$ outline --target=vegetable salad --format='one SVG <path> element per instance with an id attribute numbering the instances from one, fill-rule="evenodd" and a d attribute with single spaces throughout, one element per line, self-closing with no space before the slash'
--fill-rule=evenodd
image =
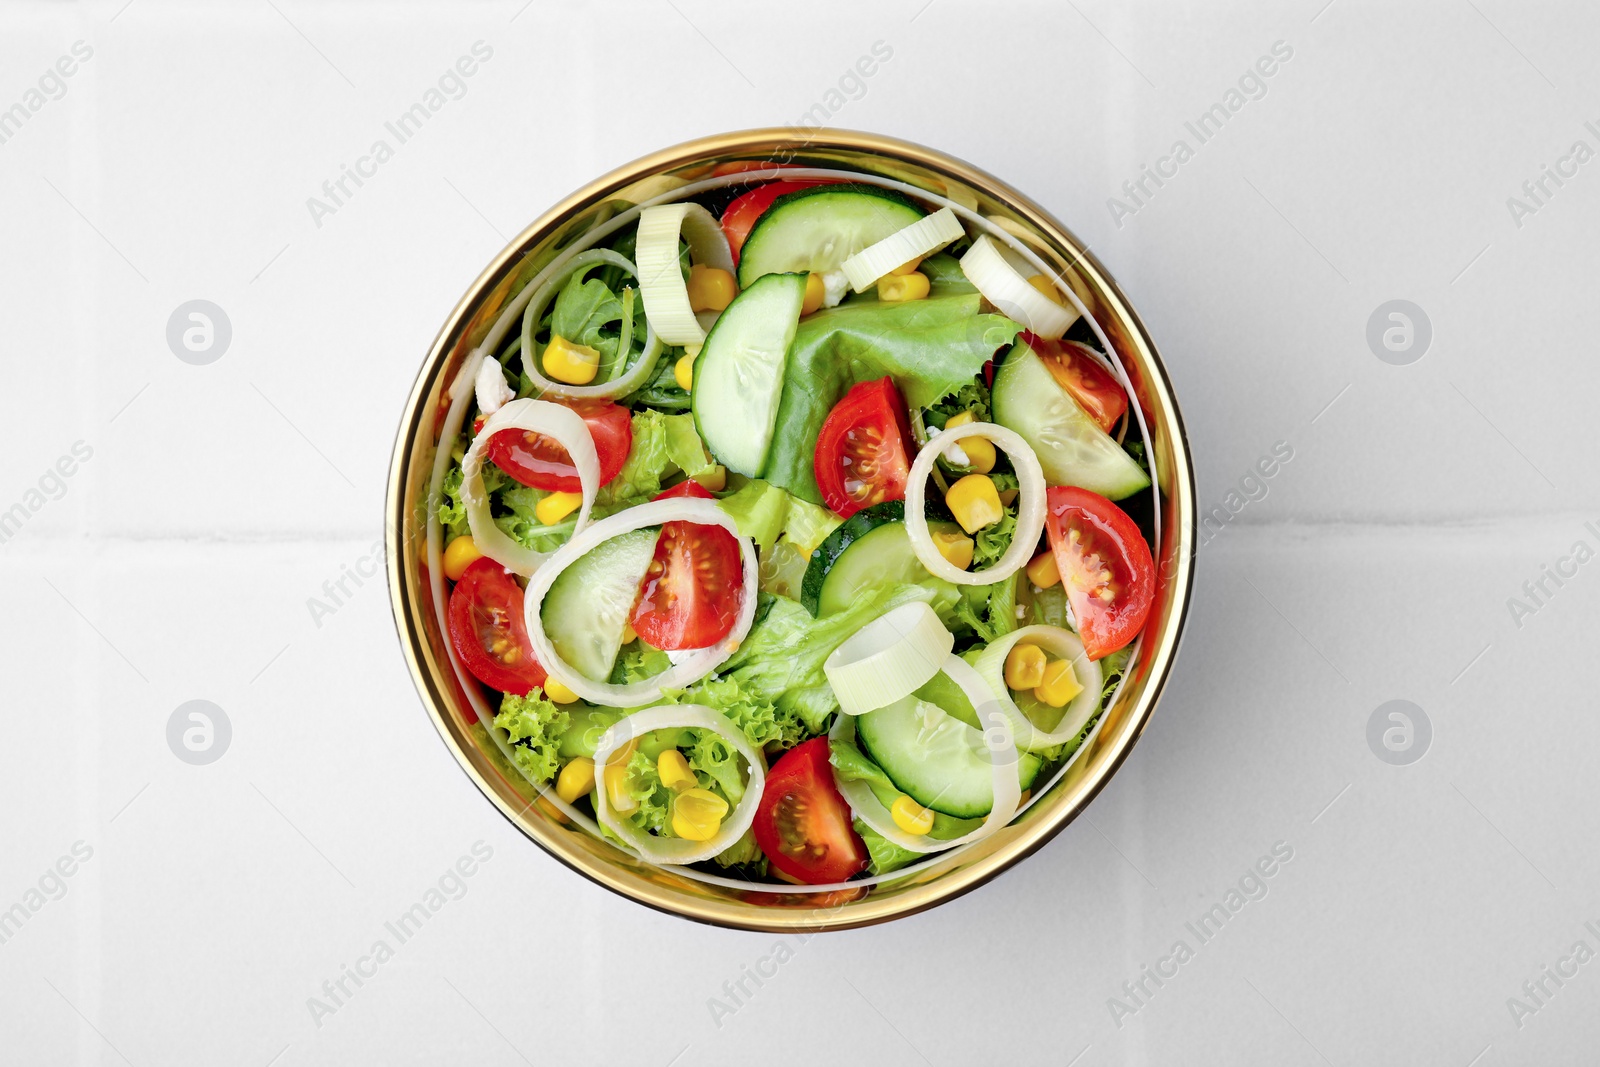
<path id="1" fill-rule="evenodd" d="M 816 890 L 861 888 L 1003 827 L 1071 764 L 1109 705 L 1152 607 L 1152 488 L 1139 420 L 1114 355 L 1069 288 L 1008 231 L 933 194 L 855 172 L 736 164 L 639 205 L 624 205 L 558 254 L 504 309 L 453 385 L 431 505 L 437 526 L 444 626 L 461 683 L 483 694 L 494 716 L 479 727 L 534 789 L 545 814 L 704 881 L 781 882 Z"/>

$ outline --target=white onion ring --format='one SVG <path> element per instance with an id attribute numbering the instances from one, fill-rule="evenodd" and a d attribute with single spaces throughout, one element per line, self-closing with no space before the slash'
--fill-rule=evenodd
<path id="1" fill-rule="evenodd" d="M 1098 662 L 1089 659 L 1079 638 L 1066 629 L 1047 625 L 1034 625 L 1013 631 L 991 642 L 977 658 L 973 666 L 994 693 L 1002 709 L 1011 720 L 1019 748 L 1029 751 L 1036 751 L 1069 741 L 1076 737 L 1099 710 L 1102 696 L 1102 673 Z M 1052 731 L 1044 731 L 1033 724 L 1015 703 L 1004 680 L 1004 666 L 1007 655 L 1016 644 L 1025 639 L 1054 652 L 1057 657 L 1070 660 L 1074 674 L 1083 691 L 1068 704 L 1056 729 Z"/>
<path id="2" fill-rule="evenodd" d="M 949 208 L 942 208 L 906 226 L 844 260 L 840 267 L 856 293 L 861 293 L 898 268 L 913 260 L 919 261 L 965 235 L 960 222 Z"/>
<path id="3" fill-rule="evenodd" d="M 751 627 L 757 602 L 758 576 L 756 555 L 750 539 L 739 535 L 736 523 L 711 500 L 677 497 L 643 503 L 597 522 L 557 549 L 534 575 L 524 594 L 527 633 L 536 656 L 548 674 L 591 703 L 620 708 L 642 706 L 659 699 L 664 688 L 684 688 L 721 666 L 743 640 Z M 716 644 L 687 652 L 683 659 L 655 677 L 619 686 L 582 676 L 560 657 L 544 628 L 541 615 L 543 598 L 565 568 L 603 542 L 621 534 L 674 521 L 721 527 L 737 538 L 743 559 L 743 580 L 740 609 L 732 630 Z"/>
<path id="4" fill-rule="evenodd" d="M 764 792 L 766 766 L 761 752 L 751 745 L 747 737 L 724 716 L 705 705 L 689 704 L 645 709 L 622 718 L 602 735 L 594 753 L 594 764 L 602 776 L 591 796 L 598 821 L 629 844 L 642 858 L 663 865 L 682 865 L 708 860 L 730 847 L 750 828 Z M 608 760 L 618 748 L 652 730 L 684 727 L 709 730 L 728 742 L 746 760 L 749 772 L 743 796 L 710 840 L 702 842 L 679 838 L 655 837 L 613 811 L 603 777 Z"/>
<path id="5" fill-rule="evenodd" d="M 595 385 L 574 385 L 553 380 L 542 374 L 533 336 L 557 288 L 566 284 L 573 274 L 597 263 L 615 266 L 638 278 L 639 271 L 631 261 L 610 249 L 590 249 L 571 258 L 560 273 L 551 275 L 534 291 L 523 312 L 521 359 L 524 372 L 542 394 L 579 398 L 607 398 L 626 395 L 645 385 L 652 375 L 664 347 L 648 318 L 644 349 L 632 368 L 611 381 Z M 623 329 L 623 337 L 628 338 L 631 348 L 632 324 L 628 322 Z M 627 353 L 619 351 L 619 358 L 625 359 Z"/>
<path id="6" fill-rule="evenodd" d="M 679 266 L 678 243 L 680 235 L 688 243 L 691 262 L 733 273 L 731 248 L 718 220 L 704 207 L 691 202 L 648 207 L 641 213 L 635 247 L 640 269 L 639 277 L 648 322 L 666 343 L 674 345 L 703 344 L 706 335 L 691 308 L 688 291 Z"/>
<path id="7" fill-rule="evenodd" d="M 823 670 L 844 714 L 854 716 L 887 706 L 914 692 L 938 674 L 953 648 L 954 637 L 926 602 L 916 601 L 895 608 L 861 627 L 841 644 L 825 659 Z"/>
<path id="8" fill-rule="evenodd" d="M 1044 528 L 1046 483 L 1040 463 L 1030 446 L 1016 433 L 998 424 L 974 422 L 946 429 L 930 438 L 918 453 L 908 476 L 905 503 L 905 521 L 910 543 L 921 564 L 933 575 L 957 585 L 985 585 L 1008 578 L 1030 561 Z M 955 567 L 938 552 L 931 539 L 926 518 L 926 483 L 936 459 L 949 445 L 969 436 L 982 436 L 1000 447 L 1009 457 L 1019 480 L 1017 524 L 1011 544 L 1000 560 L 981 571 L 966 571 Z"/>
<path id="9" fill-rule="evenodd" d="M 980 235 L 960 260 L 961 270 L 978 291 L 1008 317 L 1022 324 L 1039 337 L 1049 339 L 1060 338 L 1077 318 L 1077 313 L 1052 300 L 1031 285 L 987 235 Z"/>
<path id="10" fill-rule="evenodd" d="M 462 459 L 461 495 L 472 536 L 480 552 L 521 576 L 531 576 L 553 553 L 536 552 L 514 540 L 494 523 L 490 510 L 490 501 L 482 480 L 483 455 L 490 437 L 503 430 L 512 429 L 548 436 L 565 448 L 577 471 L 582 489 L 582 502 L 574 530 L 575 535 L 587 526 L 600 480 L 600 470 L 593 439 L 583 419 L 568 407 L 525 397 L 504 405 L 487 420 Z"/>
<path id="11" fill-rule="evenodd" d="M 1019 756 L 1009 718 L 995 699 L 987 684 L 966 661 L 951 654 L 941 668 L 964 692 L 987 727 L 983 733 L 991 761 L 995 805 L 978 827 L 961 837 L 946 840 L 906 833 L 895 824 L 892 816 L 864 781 L 844 780 L 835 774 L 836 785 L 856 816 L 884 838 L 901 847 L 917 853 L 940 852 L 982 839 L 1008 824 L 1017 811 L 1021 793 L 1018 768 Z M 830 740 L 854 740 L 854 719 L 840 714 L 829 734 Z"/>

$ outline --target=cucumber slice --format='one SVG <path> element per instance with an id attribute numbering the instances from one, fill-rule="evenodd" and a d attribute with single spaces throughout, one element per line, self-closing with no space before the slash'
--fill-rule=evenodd
<path id="1" fill-rule="evenodd" d="M 604 542 L 574 562 L 557 577 L 541 603 L 541 618 L 553 646 L 562 659 L 587 678 L 602 682 L 609 677 L 622 642 L 623 633 L 638 596 L 640 585 L 653 558 L 660 529 L 652 527 L 623 533 Z"/>
<path id="2" fill-rule="evenodd" d="M 1035 451 L 1050 486 L 1079 486 L 1116 501 L 1150 486 L 1149 477 L 1120 445 L 1100 428 L 1056 382 L 1041 360 L 1024 342 L 1013 345 L 995 376 L 992 394 L 995 422 L 1020 434 Z"/>
<path id="3" fill-rule="evenodd" d="M 915 556 L 903 521 L 904 501 L 890 501 L 859 511 L 833 532 L 813 554 L 802 583 L 801 603 L 818 618 L 845 610 L 863 590 L 895 585 L 914 584 L 935 590 L 934 606 L 953 605 L 961 593 L 953 584 L 931 575 Z M 929 522 L 930 530 L 955 529 L 954 523 Z"/>
<path id="4" fill-rule="evenodd" d="M 719 316 L 693 366 L 691 403 L 697 429 L 706 448 L 730 471 L 759 478 L 772 442 L 783 384 L 787 352 L 796 332 L 807 283 L 804 274 L 767 274 L 741 292 Z"/>
<path id="5" fill-rule="evenodd" d="M 845 259 L 922 218 L 926 213 L 903 196 L 888 190 L 853 184 L 820 185 L 778 197 L 756 222 L 740 251 L 739 284 L 745 288 L 762 275 L 791 272 L 826 272 L 838 269 Z"/>
<path id="6" fill-rule="evenodd" d="M 958 818 L 982 818 L 993 808 L 993 778 L 987 749 L 981 731 L 914 693 L 891 705 L 857 717 L 857 737 L 865 753 L 882 768 L 895 785 L 923 807 Z M 1040 770 L 1041 760 L 1030 754 L 1022 754 L 1018 768 L 1021 787 L 1030 787 Z"/>

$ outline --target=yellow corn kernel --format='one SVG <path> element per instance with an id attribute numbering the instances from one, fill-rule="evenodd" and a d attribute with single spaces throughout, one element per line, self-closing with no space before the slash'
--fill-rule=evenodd
<path id="1" fill-rule="evenodd" d="M 682 753 L 677 748 L 668 748 L 661 752 L 657 761 L 658 774 L 663 784 L 675 792 L 679 792 L 697 786 L 697 778 Z"/>
<path id="2" fill-rule="evenodd" d="M 536 800 L 537 806 L 549 817 L 555 822 L 564 824 L 569 821 L 566 815 L 543 795 L 539 795 Z"/>
<path id="3" fill-rule="evenodd" d="M 894 823 L 905 833 L 918 836 L 926 835 L 932 830 L 934 823 L 934 813 L 918 804 L 908 796 L 902 794 L 892 803 L 891 812 Z"/>
<path id="4" fill-rule="evenodd" d="M 1056 708 L 1061 708 L 1083 691 L 1082 685 L 1077 681 L 1070 661 L 1063 659 L 1049 662 L 1044 670 L 1043 680 L 1033 691 L 1034 697 L 1041 702 Z"/>
<path id="5" fill-rule="evenodd" d="M 1009 507 L 1014 504 L 1019 494 L 1017 487 L 999 491 L 999 498 L 1003 506 Z"/>
<path id="6" fill-rule="evenodd" d="M 534 507 L 535 515 L 539 522 L 547 526 L 556 525 L 580 507 L 583 498 L 581 493 L 558 491 L 553 491 L 540 500 Z"/>
<path id="7" fill-rule="evenodd" d="M 570 804 L 591 792 L 595 784 L 595 764 L 591 758 L 579 756 L 571 760 L 561 769 L 556 786 L 557 795 L 564 801 Z"/>
<path id="8" fill-rule="evenodd" d="M 723 465 L 717 464 L 711 470 L 696 476 L 693 480 L 709 491 L 714 492 L 722 491 L 726 486 L 727 470 Z"/>
<path id="9" fill-rule="evenodd" d="M 900 302 L 925 298 L 929 295 L 930 287 L 929 279 L 921 273 L 913 272 L 905 275 L 890 275 L 880 279 L 877 285 L 878 297 L 881 302 Z"/>
<path id="10" fill-rule="evenodd" d="M 630 793 L 628 787 L 628 774 L 625 760 L 621 763 L 608 763 L 604 771 L 604 781 L 607 801 L 611 808 L 620 813 L 628 813 L 638 808 L 638 802 Z"/>
<path id="11" fill-rule="evenodd" d="M 946 493 L 945 503 L 962 527 L 970 534 L 1001 520 L 1004 513 L 995 484 L 991 479 L 981 474 L 969 474 L 956 481 Z"/>
<path id="12" fill-rule="evenodd" d="M 980 436 L 971 436 L 960 440 L 956 444 L 968 457 L 968 465 L 975 473 L 986 474 L 993 470 L 997 457 L 994 445 L 987 439 Z"/>
<path id="13" fill-rule="evenodd" d="M 483 556 L 471 535 L 462 535 L 452 540 L 447 546 L 443 554 L 442 564 L 445 575 L 450 581 L 459 581 L 469 565 Z"/>
<path id="14" fill-rule="evenodd" d="M 729 809 L 728 802 L 709 790 L 699 787 L 692 787 L 679 794 L 672 804 L 672 830 L 678 837 L 695 841 L 705 841 L 714 837 Z"/>
<path id="15" fill-rule="evenodd" d="M 687 282 L 687 288 L 692 311 L 712 310 L 722 311 L 732 302 L 738 291 L 734 276 L 728 271 L 699 264 L 691 266 L 690 276 Z"/>
<path id="16" fill-rule="evenodd" d="M 545 696 L 554 703 L 563 705 L 573 703 L 579 699 L 577 694 L 565 685 L 553 678 L 548 678 L 542 687 Z"/>
<path id="17" fill-rule="evenodd" d="M 890 272 L 891 276 L 903 276 L 908 275 L 915 271 L 922 261 L 924 257 L 919 256 L 901 265 Z"/>
<path id="18" fill-rule="evenodd" d="M 996 460 L 996 452 L 992 442 L 982 437 L 974 436 L 961 439 L 956 444 L 968 458 L 968 464 L 975 472 L 986 474 L 993 470 Z M 948 429 L 972 423 L 976 419 L 971 411 L 963 411 L 947 420 L 944 428 Z"/>
<path id="19" fill-rule="evenodd" d="M 625 623 L 622 639 L 624 645 L 632 643 L 638 639 L 638 635 L 630 623 Z"/>
<path id="20" fill-rule="evenodd" d="M 1043 650 L 1033 643 L 1020 642 L 1011 649 L 1006 658 L 1004 670 L 1004 679 L 1008 688 L 1018 691 L 1032 689 L 1041 686 L 1045 680 L 1047 657 Z"/>
<path id="21" fill-rule="evenodd" d="M 553 335 L 543 354 L 544 372 L 551 378 L 565 383 L 582 385 L 592 382 L 598 372 L 599 354 L 597 350 L 589 346 L 573 343 L 558 335 Z"/>
<path id="22" fill-rule="evenodd" d="M 956 531 L 940 531 L 932 534 L 932 540 L 936 549 L 944 559 L 959 569 L 966 570 L 971 564 L 974 557 L 975 544 L 972 539 Z"/>
<path id="23" fill-rule="evenodd" d="M 1056 285 L 1043 274 L 1035 274 L 1028 279 L 1029 284 L 1053 302 L 1064 306 L 1065 302 Z"/>
<path id="24" fill-rule="evenodd" d="M 684 354 L 676 363 L 674 367 L 674 378 L 678 385 L 687 392 L 691 390 L 693 378 L 693 367 L 696 355 L 690 354 Z"/>
<path id="25" fill-rule="evenodd" d="M 825 284 L 820 273 L 810 272 L 807 276 L 805 292 L 801 311 L 801 315 L 809 315 L 821 307 L 825 297 Z"/>
<path id="26" fill-rule="evenodd" d="M 1028 577 L 1032 584 L 1041 589 L 1051 588 L 1060 581 L 1060 574 L 1053 551 L 1047 550 L 1035 557 L 1025 568 Z"/>
<path id="27" fill-rule="evenodd" d="M 625 766 L 630 760 L 632 755 L 639 747 L 639 737 L 633 737 L 622 746 L 614 750 L 607 762 L 607 767 L 614 767 Z"/>

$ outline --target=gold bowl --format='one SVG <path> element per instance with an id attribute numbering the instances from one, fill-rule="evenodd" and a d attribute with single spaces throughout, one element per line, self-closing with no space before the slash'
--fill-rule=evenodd
<path id="1" fill-rule="evenodd" d="M 651 907 L 708 924 L 771 932 L 852 928 L 924 910 L 975 888 L 1039 849 L 1083 810 L 1124 761 L 1149 720 L 1175 656 L 1190 594 L 1196 508 L 1190 456 L 1178 407 L 1152 340 L 1114 281 L 1071 233 L 1027 197 L 976 167 L 921 146 L 880 135 L 838 130 L 761 129 L 702 138 L 654 153 L 593 181 L 547 211 L 510 242 L 469 287 L 437 335 L 421 367 L 402 417 L 391 462 L 386 507 L 387 570 L 393 614 L 413 680 L 445 744 L 474 783 L 515 826 L 551 855 L 601 886 Z M 780 884 L 733 888 L 703 883 L 645 863 L 546 813 L 524 780 L 487 738 L 450 665 L 427 568 L 427 497 L 437 449 L 435 438 L 455 373 L 509 299 L 571 240 L 628 206 L 737 162 L 805 164 L 853 170 L 905 182 L 988 216 L 1033 246 L 1069 283 L 1117 350 L 1149 429 L 1147 448 L 1158 493 L 1157 595 L 1142 642 L 1118 697 L 1066 775 L 1012 824 L 973 845 L 945 853 L 928 866 L 868 889 L 824 894 L 793 892 Z"/>

